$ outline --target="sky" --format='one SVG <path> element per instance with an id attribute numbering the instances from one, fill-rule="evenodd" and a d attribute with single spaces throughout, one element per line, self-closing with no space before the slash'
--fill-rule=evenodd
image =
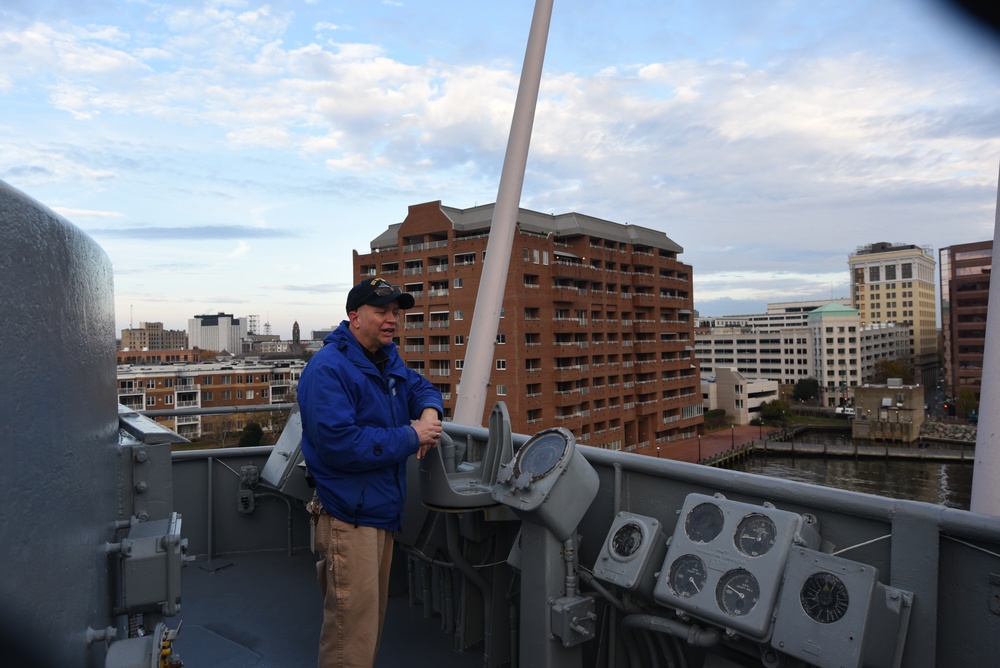
<path id="1" fill-rule="evenodd" d="M 406 217 L 408 205 L 437 200 L 460 209 L 495 201 L 533 6 L 529 0 L 0 0 L 0 178 L 70 220 L 102 245 L 114 267 L 117 330 L 153 321 L 180 330 L 196 314 L 256 315 L 285 339 L 296 320 L 304 334 L 339 323 L 352 278 L 352 251 L 369 252 L 371 240 Z M 695 307 L 703 316 L 762 312 L 768 302 L 848 297 L 848 258 L 860 245 L 889 241 L 938 248 L 993 238 L 1000 159 L 1000 42 L 936 0 L 689 0 L 556 0 L 520 206 L 545 213 L 575 212 L 659 230 L 685 249 L 679 259 L 692 266 Z"/>

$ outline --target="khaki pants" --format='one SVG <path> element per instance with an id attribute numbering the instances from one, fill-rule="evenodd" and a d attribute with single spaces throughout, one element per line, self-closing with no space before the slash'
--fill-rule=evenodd
<path id="1" fill-rule="evenodd" d="M 316 527 L 317 573 L 319 585 L 324 597 L 324 614 L 319 646 L 318 668 L 372 668 L 377 654 L 385 616 L 393 542 L 393 534 L 387 530 L 353 525 L 324 513 L 319 516 Z"/>

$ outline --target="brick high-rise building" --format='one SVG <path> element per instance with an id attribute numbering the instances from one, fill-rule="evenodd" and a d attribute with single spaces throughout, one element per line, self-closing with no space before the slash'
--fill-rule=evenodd
<path id="1" fill-rule="evenodd" d="M 919 383 L 930 386 L 935 382 L 937 369 L 937 316 L 935 282 L 935 261 L 929 248 L 909 245 L 880 242 L 860 247 L 849 258 L 852 306 L 859 311 L 862 326 L 891 323 L 903 324 L 911 328 L 910 349 L 910 360 Z"/>
<path id="2" fill-rule="evenodd" d="M 983 241 L 940 248 L 941 313 L 945 379 L 949 396 L 957 397 L 962 390 L 972 390 L 978 403 L 980 397 L 986 330 L 987 309 L 992 262 L 993 241 Z"/>
<path id="3" fill-rule="evenodd" d="M 515 432 L 532 433 L 546 427 L 564 426 L 584 444 L 651 454 L 669 443 L 695 437 L 703 420 L 699 373 L 694 355 L 692 270 L 677 259 L 683 249 L 661 232 L 572 213 L 552 215 L 519 209 L 485 412 L 498 400 L 506 402 Z M 492 204 L 461 210 L 432 202 L 411 206 L 404 222 L 392 225 L 371 243 L 371 254 L 354 254 L 355 282 L 366 276 L 381 276 L 414 295 L 416 306 L 405 312 L 400 334 L 402 354 L 409 366 L 427 376 L 444 394 L 447 417 L 453 413 L 494 208 Z"/>

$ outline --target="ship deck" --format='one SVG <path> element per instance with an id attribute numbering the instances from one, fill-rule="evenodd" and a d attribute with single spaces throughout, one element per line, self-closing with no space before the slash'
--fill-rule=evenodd
<path id="1" fill-rule="evenodd" d="M 184 598 L 179 618 L 183 623 L 173 648 L 186 665 L 219 668 L 284 668 L 316 665 L 318 640 L 322 614 L 322 603 L 315 578 L 315 558 L 307 549 L 290 554 L 283 551 L 238 554 L 208 561 L 202 556 L 188 563 L 182 574 Z M 463 652 L 453 649 L 453 634 L 444 633 L 440 617 L 425 618 L 422 605 L 411 605 L 406 593 L 390 596 L 382 645 L 375 666 L 384 668 L 400 666 L 446 666 L 460 668 L 484 665 L 480 647 Z M 167 626 L 176 627 L 176 620 L 172 619 Z"/>

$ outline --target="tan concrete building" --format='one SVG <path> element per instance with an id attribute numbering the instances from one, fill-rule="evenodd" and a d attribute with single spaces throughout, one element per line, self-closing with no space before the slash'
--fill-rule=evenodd
<path id="1" fill-rule="evenodd" d="M 183 350 L 188 348 L 188 339 L 187 332 L 183 330 L 165 330 L 162 322 L 140 322 L 138 328 L 122 329 L 121 334 L 120 350 L 133 351 L 160 350 Z"/>
<path id="2" fill-rule="evenodd" d="M 760 417 L 760 407 L 763 403 L 779 399 L 779 385 L 777 381 L 744 377 L 737 369 L 722 367 L 715 370 L 715 376 L 703 377 L 701 383 L 702 394 L 705 410 L 724 409 L 731 424 L 748 425 L 752 419 Z"/>
<path id="3" fill-rule="evenodd" d="M 935 285 L 935 261 L 929 247 L 880 242 L 860 247 L 848 258 L 851 277 L 851 304 L 859 312 L 863 326 L 874 324 L 898 323 L 911 328 L 910 347 L 910 360 L 917 377 L 923 385 L 933 385 L 937 370 L 937 315 Z"/>
<path id="4" fill-rule="evenodd" d="M 520 209 L 495 348 L 486 413 L 498 399 L 506 402 L 515 432 L 532 433 L 544 427 L 564 426 L 583 444 L 653 454 L 659 445 L 668 457 L 668 443 L 695 438 L 703 417 L 698 370 L 694 356 L 692 268 L 677 259 L 683 249 L 661 232 L 572 213 L 551 215 Z M 494 208 L 492 204 L 461 210 L 432 202 L 409 207 L 408 216 L 371 242 L 371 252 L 354 256 L 355 281 L 367 276 L 380 276 L 415 295 L 416 307 L 405 312 L 400 344 L 407 365 L 428 377 L 443 392 L 447 417 L 453 413 Z"/>
<path id="5" fill-rule="evenodd" d="M 852 422 L 852 438 L 910 443 L 917 440 L 924 420 L 923 399 L 923 388 L 918 385 L 904 385 L 898 380 L 891 379 L 887 385 L 866 385 L 854 389 L 855 416 Z"/>

